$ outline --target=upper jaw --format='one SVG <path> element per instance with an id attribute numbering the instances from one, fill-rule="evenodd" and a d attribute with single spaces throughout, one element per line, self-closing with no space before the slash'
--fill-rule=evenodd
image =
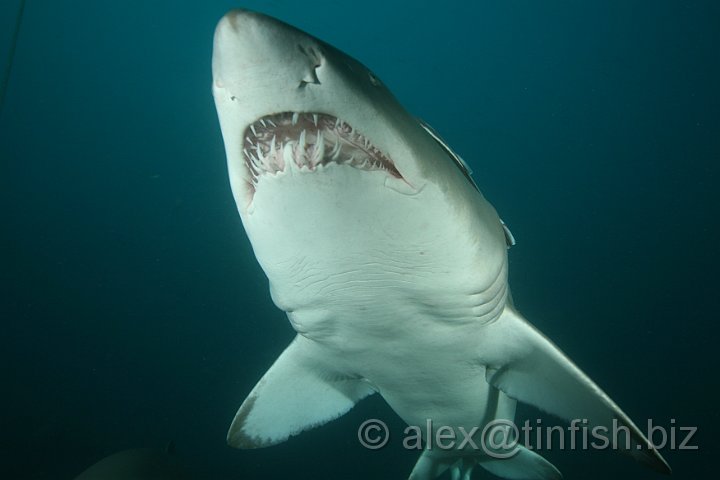
<path id="1" fill-rule="evenodd" d="M 243 137 L 243 159 L 248 174 L 249 188 L 254 190 L 260 178 L 265 175 L 274 175 L 291 168 L 311 172 L 330 163 L 340 164 L 363 170 L 381 170 L 395 178 L 403 178 L 391 158 L 375 146 L 359 131 L 342 119 L 323 113 L 284 112 L 279 114 L 268 115 L 255 121 L 246 128 Z"/>
<path id="2" fill-rule="evenodd" d="M 281 174 L 290 168 L 307 173 L 315 172 L 332 163 L 362 170 L 383 171 L 386 175 L 385 186 L 404 195 L 413 195 L 422 190 L 426 181 L 419 173 L 417 162 L 420 154 L 407 148 L 403 142 L 402 132 L 395 132 L 394 125 L 384 129 L 384 138 L 366 134 L 366 124 L 360 121 L 348 120 L 319 109 L 314 111 L 289 111 L 260 115 L 251 120 L 232 119 L 233 128 L 223 128 L 232 187 L 241 214 L 247 213 L 257 189 L 263 178 Z M 221 120 L 221 124 L 230 122 Z"/>

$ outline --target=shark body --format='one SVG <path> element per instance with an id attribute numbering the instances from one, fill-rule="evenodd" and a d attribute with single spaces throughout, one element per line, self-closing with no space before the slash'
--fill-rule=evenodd
<path id="1" fill-rule="evenodd" d="M 96 463 L 77 476 L 74 480 L 190 480 L 194 478 L 184 466 L 172 453 L 171 449 L 159 449 L 145 448 L 120 451 L 106 457 Z"/>
<path id="2" fill-rule="evenodd" d="M 468 432 L 501 419 L 513 420 L 516 401 L 523 401 L 567 420 L 584 419 L 591 426 L 623 425 L 631 434 L 625 452 L 659 471 L 670 472 L 667 463 L 620 408 L 555 346 L 516 312 L 509 295 L 507 248 L 513 239 L 489 202 L 480 193 L 463 161 L 428 127 L 406 112 L 379 79 L 361 63 L 323 42 L 291 26 L 258 13 L 238 10 L 226 14 L 216 29 L 213 58 L 213 92 L 225 145 L 231 185 L 240 215 L 257 259 L 268 277 L 273 302 L 285 312 L 298 335 L 250 393 L 238 411 L 227 436 L 230 445 L 246 449 L 269 446 L 342 415 L 368 394 L 379 393 L 408 425 L 435 425 Z M 561 478 L 558 470 L 538 454 L 519 446 L 510 459 L 466 447 L 452 450 L 425 450 L 409 478 L 416 480 L 434 479 L 449 469 L 454 478 L 468 478 L 477 465 L 505 478 Z"/>

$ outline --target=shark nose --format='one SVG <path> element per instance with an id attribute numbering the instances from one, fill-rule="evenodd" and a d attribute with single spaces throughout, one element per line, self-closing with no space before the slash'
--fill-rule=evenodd
<path id="1" fill-rule="evenodd" d="M 324 61 L 321 49 L 315 39 L 283 22 L 259 13 L 242 9 L 234 9 L 225 14 L 216 27 L 213 51 L 213 73 L 216 89 L 230 84 L 245 85 L 250 77 L 257 78 L 256 73 L 272 69 L 281 69 L 285 74 L 275 78 L 278 84 L 286 82 L 285 88 L 303 88 L 309 85 L 320 85 L 319 70 L 323 65 Z"/>
<path id="2" fill-rule="evenodd" d="M 229 59 L 239 56 L 245 58 L 261 57 L 262 54 L 272 51 L 276 47 L 275 42 L 282 40 L 278 34 L 287 30 L 286 26 L 277 20 L 259 13 L 242 9 L 234 9 L 225 14 L 218 23 L 215 31 L 214 44 L 214 50 L 216 54 Z"/>
<path id="3" fill-rule="evenodd" d="M 224 38 L 241 36 L 251 30 L 253 23 L 257 23 L 258 18 L 260 15 L 251 11 L 240 9 L 234 9 L 225 14 L 218 23 L 216 30 L 216 38 Z"/>
<path id="4" fill-rule="evenodd" d="M 215 34 L 230 35 L 240 38 L 261 35 L 265 34 L 264 32 L 272 29 L 282 23 L 277 20 L 257 12 L 243 9 L 233 9 L 226 13 L 219 22 Z"/>
<path id="5" fill-rule="evenodd" d="M 212 63 L 213 67 L 214 87 L 223 88 L 225 81 L 233 77 L 237 72 L 238 63 L 244 59 L 251 58 L 253 54 L 253 35 L 258 32 L 261 15 L 245 10 L 238 9 L 230 11 L 221 18 L 215 29 Z"/>

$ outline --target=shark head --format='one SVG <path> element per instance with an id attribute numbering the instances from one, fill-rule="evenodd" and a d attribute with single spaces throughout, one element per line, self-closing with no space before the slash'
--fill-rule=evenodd
<path id="1" fill-rule="evenodd" d="M 373 278 L 385 278 L 393 273 L 369 265 L 384 263 L 370 259 L 373 251 L 412 263 L 416 257 L 433 258 L 433 267 L 441 270 L 457 263 L 459 275 L 471 275 L 462 265 L 476 261 L 486 265 L 482 275 L 475 272 L 465 282 L 479 290 L 501 284 L 506 270 L 505 235 L 493 207 L 485 201 L 458 157 L 427 127 L 406 111 L 376 75 L 358 61 L 314 37 L 276 19 L 246 10 L 234 10 L 222 17 L 216 29 L 213 56 L 213 92 L 225 144 L 230 180 L 237 207 L 257 258 L 269 278 L 275 304 L 299 318 L 301 309 L 327 301 L 326 291 L 294 288 L 306 279 L 309 267 L 328 278 L 371 267 Z M 502 307 L 503 292 L 498 291 L 492 316 Z M 287 268 L 301 258 L 307 268 Z M 470 256 L 455 254 L 458 248 L 471 252 Z M 459 279 L 447 277 L 448 289 Z M 426 288 L 439 288 L 434 279 Z"/>
<path id="2" fill-rule="evenodd" d="M 223 16 L 215 30 L 213 58 L 213 92 L 225 144 L 230 180 L 237 207 L 256 255 L 272 284 L 274 302 L 287 311 L 313 302 L 307 290 L 299 294 L 294 287 L 302 278 L 290 278 L 295 271 L 284 266 L 301 258 L 328 276 L 354 270 L 367 261 L 369 251 L 397 251 L 396 255 L 428 255 L 436 249 L 438 262 L 468 262 L 467 257 L 454 257 L 451 251 L 460 244 L 477 253 L 493 251 L 485 276 L 475 274 L 471 283 L 485 285 L 496 282 L 505 265 L 505 236 L 494 209 L 485 201 L 460 160 L 429 128 L 407 112 L 375 74 L 358 61 L 314 37 L 276 19 L 251 11 L 235 10 Z"/>
<path id="3" fill-rule="evenodd" d="M 333 165 L 342 165 L 368 172 L 382 172 L 383 176 L 375 175 L 376 180 L 396 195 L 411 195 L 421 191 L 429 178 L 436 182 L 458 177 L 458 170 L 448 159 L 447 153 L 416 119 L 406 112 L 377 76 L 361 63 L 333 47 L 283 22 L 255 12 L 235 10 L 225 15 L 217 26 L 214 41 L 213 64 L 213 92 L 225 142 L 233 191 L 243 218 L 250 213 L 255 194 L 275 177 L 292 169 L 308 173 Z M 386 191 L 389 202 L 393 196 Z"/>

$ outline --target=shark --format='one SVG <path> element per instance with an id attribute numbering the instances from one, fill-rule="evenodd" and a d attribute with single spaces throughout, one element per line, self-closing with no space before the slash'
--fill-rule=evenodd
<path id="1" fill-rule="evenodd" d="M 358 61 L 330 45 L 282 21 L 260 13 L 240 9 L 227 12 L 215 29 L 212 63 L 212 89 L 224 144 L 232 193 L 254 253 L 268 280 L 272 302 L 285 313 L 297 335 L 254 387 L 237 411 L 226 438 L 230 446 L 244 449 L 267 447 L 342 416 L 368 395 L 379 394 L 409 426 L 432 425 L 479 440 L 447 449 L 424 447 L 409 479 L 428 480 L 450 473 L 452 479 L 468 479 L 478 466 L 500 477 L 512 479 L 561 479 L 559 470 L 534 450 L 515 444 L 511 455 L 478 433 L 497 421 L 513 421 L 518 400 L 565 420 L 608 429 L 619 425 L 628 436 L 618 449 L 659 472 L 670 473 L 667 462 L 617 404 L 515 308 L 508 284 L 508 248 L 515 241 L 492 205 L 483 197 L 467 165 L 430 126 L 408 113 L 375 73 Z"/>
<path id="2" fill-rule="evenodd" d="M 194 478 L 182 463 L 174 455 L 174 444 L 170 443 L 165 449 L 153 448 L 145 448 L 124 450 L 110 455 L 102 459 L 88 468 L 73 480 L 189 480 Z"/>

